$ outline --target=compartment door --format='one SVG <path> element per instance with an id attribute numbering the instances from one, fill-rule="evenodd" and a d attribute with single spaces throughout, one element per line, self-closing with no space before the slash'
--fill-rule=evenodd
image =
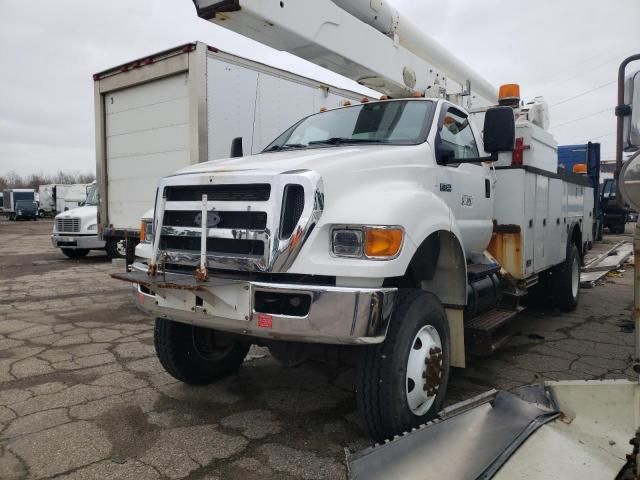
<path id="1" fill-rule="evenodd" d="M 551 237 L 549 234 L 550 229 L 549 214 L 549 178 L 542 175 L 536 175 L 536 195 L 535 208 L 534 231 L 534 272 L 538 272 L 545 269 L 549 264 L 549 253 L 551 249 Z"/>

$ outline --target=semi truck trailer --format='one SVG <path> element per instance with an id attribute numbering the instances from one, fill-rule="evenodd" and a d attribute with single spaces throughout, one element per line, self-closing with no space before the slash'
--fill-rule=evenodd
<path id="1" fill-rule="evenodd" d="M 288 126 L 324 106 L 329 108 L 362 98 L 362 94 L 340 89 L 321 82 L 224 52 L 202 43 L 194 43 L 177 47 L 94 75 L 95 91 L 97 171 L 99 201 L 99 233 L 112 257 L 132 256 L 139 237 L 140 218 L 152 206 L 159 179 L 187 166 L 229 156 L 233 139 L 247 153 L 257 153 Z"/>

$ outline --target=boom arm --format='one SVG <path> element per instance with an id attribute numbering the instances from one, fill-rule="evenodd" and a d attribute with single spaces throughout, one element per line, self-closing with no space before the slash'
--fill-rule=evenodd
<path id="1" fill-rule="evenodd" d="M 447 94 L 460 96 L 472 93 L 487 103 L 495 103 L 497 98 L 496 89 L 429 36 L 419 29 L 384 0 L 224 0 L 193 0 L 201 17 L 274 48 L 291 53 L 354 80 L 363 85 L 395 98 L 415 96 L 416 91 L 430 97 L 443 97 Z M 447 85 L 451 81 L 458 85 Z M 466 90 L 470 84 L 471 92 Z"/>

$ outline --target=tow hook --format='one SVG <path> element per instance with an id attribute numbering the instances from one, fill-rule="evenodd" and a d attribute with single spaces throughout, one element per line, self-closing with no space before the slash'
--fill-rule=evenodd
<path id="1" fill-rule="evenodd" d="M 443 363 L 443 356 L 441 348 L 436 346 L 430 349 L 430 354 L 425 360 L 426 367 L 422 377 L 426 380 L 423 388 L 429 397 L 435 396 L 437 393 L 442 380 L 442 375 L 444 370 Z"/>

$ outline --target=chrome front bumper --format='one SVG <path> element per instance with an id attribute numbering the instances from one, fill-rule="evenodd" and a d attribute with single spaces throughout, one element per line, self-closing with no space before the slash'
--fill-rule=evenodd
<path id="1" fill-rule="evenodd" d="M 135 302 L 139 308 L 151 315 L 193 325 L 254 337 L 288 341 L 351 345 L 362 345 L 380 343 L 384 341 L 391 316 L 397 290 L 392 288 L 353 288 L 291 284 L 265 283 L 214 277 L 205 282 L 200 282 L 190 275 L 167 273 L 150 277 L 146 271 L 146 265 L 136 263 L 132 272 L 111 275 L 112 277 L 135 284 Z M 288 294 L 310 296 L 310 307 L 304 317 L 260 312 L 255 309 L 256 292 L 271 294 Z"/>
<path id="2" fill-rule="evenodd" d="M 51 238 L 53 246 L 56 248 L 75 249 L 89 249 L 87 250 L 101 249 L 105 249 L 105 242 L 99 239 L 97 235 L 65 235 L 53 234 Z"/>

